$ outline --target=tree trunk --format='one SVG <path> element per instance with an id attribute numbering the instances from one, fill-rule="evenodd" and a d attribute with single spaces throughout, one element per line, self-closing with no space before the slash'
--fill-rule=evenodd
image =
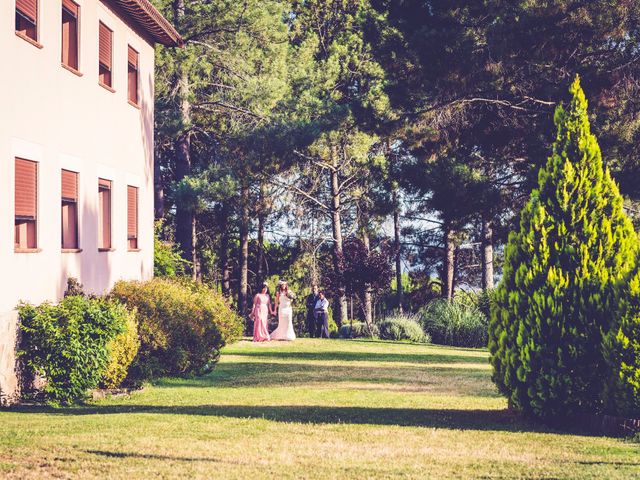
<path id="1" fill-rule="evenodd" d="M 333 237 L 334 242 L 333 255 L 334 268 L 336 272 L 340 272 L 341 268 L 340 260 L 343 253 L 343 242 L 341 216 L 341 194 L 339 184 L 338 161 L 338 155 L 336 147 L 332 147 L 332 164 L 333 168 L 330 171 L 330 183 L 332 199 L 332 209 L 331 213 Z M 337 293 L 337 297 L 334 301 L 334 310 L 333 314 L 335 322 L 339 326 L 347 322 L 347 303 L 344 286 L 340 285 Z"/>
<path id="2" fill-rule="evenodd" d="M 483 215 L 482 222 L 481 243 L 482 265 L 482 287 L 485 291 L 494 288 L 493 248 L 493 229 L 491 220 Z"/>
<path id="3" fill-rule="evenodd" d="M 403 313 L 403 296 L 402 273 L 402 267 L 401 262 L 402 258 L 401 243 L 400 209 L 397 184 L 394 182 L 392 189 L 392 193 L 394 209 L 393 213 L 394 229 L 395 262 L 396 290 L 396 300 L 399 312 Z"/>
<path id="4" fill-rule="evenodd" d="M 223 295 L 228 297 L 231 293 L 230 284 L 231 271 L 229 263 L 229 254 L 228 256 L 230 239 L 229 230 L 229 210 L 228 205 L 224 204 L 222 212 L 222 218 L 219 227 L 222 233 L 221 235 L 219 255 L 220 261 L 219 266 L 221 273 L 221 288 Z"/>
<path id="5" fill-rule="evenodd" d="M 242 316 L 246 316 L 248 288 L 248 264 L 249 242 L 249 186 L 245 183 L 241 188 L 241 199 L 240 232 L 239 268 L 238 303 L 238 311 Z"/>
<path id="6" fill-rule="evenodd" d="M 449 224 L 445 223 L 443 226 L 444 242 L 445 245 L 443 259 L 443 277 L 442 294 L 443 298 L 450 300 L 453 298 L 454 279 L 455 267 L 455 245 L 453 237 L 454 236 L 454 232 Z"/>
<path id="7" fill-rule="evenodd" d="M 258 220 L 257 243 L 257 266 L 256 270 L 257 280 L 257 284 L 260 286 L 265 279 L 265 268 L 264 235 L 264 231 L 266 218 L 265 199 L 265 195 L 266 195 L 264 182 L 261 182 L 260 187 L 260 192 L 259 207 Z"/>
<path id="8" fill-rule="evenodd" d="M 183 131 L 176 141 L 176 181 L 180 181 L 191 174 L 192 165 L 190 151 L 190 137 L 188 129 L 191 121 L 191 105 L 189 99 L 189 86 L 188 73 L 182 65 L 178 81 L 178 95 L 180 99 L 180 121 Z M 195 219 L 194 212 L 189 208 L 184 206 L 184 202 L 178 202 L 176 206 L 176 239 L 185 259 L 190 261 L 192 265 L 192 276 L 195 280 L 197 276 L 197 245 L 195 233 Z M 174 14 L 176 25 L 181 25 L 185 14 L 184 0 L 177 0 L 174 4 Z"/>
<path id="9" fill-rule="evenodd" d="M 366 283 L 363 295 L 363 306 L 364 320 L 368 327 L 371 336 L 373 336 L 373 322 L 372 303 L 373 305 L 372 296 L 372 291 L 370 285 Z M 368 254 L 370 251 L 370 241 L 369 234 L 367 230 L 368 219 L 365 214 L 361 216 L 362 221 L 361 230 L 363 243 Z"/>
<path id="10" fill-rule="evenodd" d="M 154 214 L 156 220 L 160 220 L 164 218 L 165 214 L 164 195 L 164 187 L 163 185 L 160 164 L 161 155 L 156 151 L 154 157 Z"/>

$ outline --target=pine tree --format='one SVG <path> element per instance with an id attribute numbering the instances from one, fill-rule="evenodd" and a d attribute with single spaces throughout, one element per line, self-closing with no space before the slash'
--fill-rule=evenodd
<path id="1" fill-rule="evenodd" d="M 538 184 L 521 214 L 520 230 L 511 234 L 506 248 L 503 278 L 497 290 L 490 325 L 490 350 L 494 381 L 516 409 L 538 417 L 551 417 L 580 412 L 598 412 L 604 408 L 604 385 L 611 372 L 603 350 L 603 340 L 616 325 L 618 312 L 617 289 L 634 267 L 637 242 L 631 222 L 623 212 L 621 195 L 608 170 L 604 169 L 599 144 L 590 131 L 586 99 L 577 77 L 569 89 L 573 97 L 567 110 L 558 106 L 555 115 L 557 134 L 550 157 L 539 173 Z"/>

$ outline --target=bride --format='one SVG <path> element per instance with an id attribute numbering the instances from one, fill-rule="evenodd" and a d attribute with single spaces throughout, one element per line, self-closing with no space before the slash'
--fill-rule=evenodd
<path id="1" fill-rule="evenodd" d="M 271 340 L 286 340 L 288 341 L 295 340 L 296 336 L 294 330 L 292 320 L 292 307 L 291 300 L 295 297 L 293 293 L 289 291 L 288 284 L 284 281 L 280 281 L 278 285 L 275 303 L 275 309 L 278 313 L 278 327 L 271 334 Z M 273 313 L 275 316 L 275 311 Z"/>

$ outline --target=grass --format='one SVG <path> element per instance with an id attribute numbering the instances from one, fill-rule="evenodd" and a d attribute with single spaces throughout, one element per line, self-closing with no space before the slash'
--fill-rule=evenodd
<path id="1" fill-rule="evenodd" d="M 506 411 L 506 404 L 492 386 L 486 351 L 386 342 L 323 340 L 302 340 L 290 343 L 253 344 L 245 341 L 226 349 L 216 370 L 209 376 L 193 379 L 164 379 L 127 398 L 107 399 L 88 406 L 56 410 L 39 407 L 23 407 L 0 412 L 0 478 L 235 478 L 240 479 L 285 478 L 528 478 L 623 479 L 640 478 L 640 445 L 630 441 L 559 432 L 518 419 Z"/>

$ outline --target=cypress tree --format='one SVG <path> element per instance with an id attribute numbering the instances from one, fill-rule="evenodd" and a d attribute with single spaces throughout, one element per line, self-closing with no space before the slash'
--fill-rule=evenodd
<path id="1" fill-rule="evenodd" d="M 519 231 L 511 233 L 506 249 L 503 277 L 497 290 L 490 323 L 490 350 L 494 381 L 516 409 L 538 417 L 553 417 L 573 413 L 602 411 L 604 407 L 604 390 L 611 371 L 603 346 L 604 337 L 610 335 L 617 321 L 619 287 L 635 265 L 636 239 L 632 224 L 622 210 L 622 199 L 617 186 L 603 166 L 601 152 L 595 137 L 590 131 L 586 99 L 577 77 L 569 89 L 572 97 L 568 110 L 558 106 L 554 117 L 557 133 L 551 155 L 539 173 L 538 184 L 521 214 Z"/>

